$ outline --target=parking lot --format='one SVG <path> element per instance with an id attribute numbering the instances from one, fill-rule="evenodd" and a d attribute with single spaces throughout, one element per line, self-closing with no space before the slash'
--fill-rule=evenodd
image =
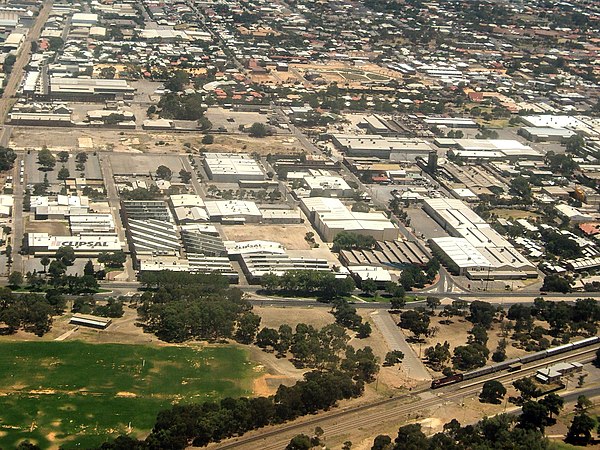
<path id="1" fill-rule="evenodd" d="M 240 126 L 248 127 L 255 123 L 267 124 L 268 115 L 254 112 L 240 112 L 218 107 L 211 107 L 206 111 L 206 116 L 211 122 L 213 124 L 212 129 L 215 130 L 225 129 L 229 133 L 238 133 Z"/>

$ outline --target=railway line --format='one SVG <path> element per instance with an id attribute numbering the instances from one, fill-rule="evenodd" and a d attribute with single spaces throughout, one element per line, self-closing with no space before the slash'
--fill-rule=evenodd
<path id="1" fill-rule="evenodd" d="M 291 423 L 250 432 L 243 436 L 212 444 L 208 448 L 247 450 L 259 448 L 263 450 L 282 450 L 294 435 L 304 432 L 310 434 L 316 426 L 324 428 L 328 436 L 342 435 L 363 428 L 373 427 L 400 417 L 408 418 L 429 408 L 459 401 L 480 392 L 483 383 L 490 380 L 496 380 L 507 383 L 532 374 L 538 369 L 560 361 L 576 360 L 585 363 L 591 362 L 599 346 L 595 345 L 584 349 L 578 349 L 539 361 L 532 362 L 517 371 L 505 373 L 494 372 L 476 379 L 471 379 L 469 384 L 460 383 L 446 386 L 434 391 L 428 388 L 424 388 L 406 395 L 379 400 L 372 403 L 339 409 L 329 412 L 321 413 L 313 417 L 301 419 Z"/>

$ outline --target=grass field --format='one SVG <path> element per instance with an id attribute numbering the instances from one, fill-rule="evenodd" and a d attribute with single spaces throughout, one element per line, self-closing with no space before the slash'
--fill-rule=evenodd
<path id="1" fill-rule="evenodd" d="M 202 349 L 190 347 L 153 347 L 140 345 L 90 344 L 75 342 L 0 342 L 0 394 L 3 408 L 0 414 L 0 448 L 14 448 L 21 440 L 28 439 L 44 448 L 85 448 L 102 443 L 108 436 L 131 431 L 132 435 L 142 435 L 151 429 L 158 411 L 178 402 L 197 401 L 233 396 L 250 395 L 254 370 L 244 350 L 233 347 L 211 347 Z"/>

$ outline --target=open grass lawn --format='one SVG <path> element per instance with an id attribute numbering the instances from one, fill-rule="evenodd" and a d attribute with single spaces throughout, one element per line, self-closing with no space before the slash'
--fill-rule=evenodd
<path id="1" fill-rule="evenodd" d="M 0 448 L 14 448 L 21 440 L 28 439 L 44 448 L 85 448 L 102 443 L 109 436 L 130 431 L 134 435 L 142 435 L 151 429 L 158 411 L 178 402 L 197 401 L 234 396 L 250 395 L 253 370 L 244 350 L 233 347 L 194 348 L 190 347 L 154 347 L 139 345 L 93 344 L 75 341 L 71 342 L 0 342 Z"/>

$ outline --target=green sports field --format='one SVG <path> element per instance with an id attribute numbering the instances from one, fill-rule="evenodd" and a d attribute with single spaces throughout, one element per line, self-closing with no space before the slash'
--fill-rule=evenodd
<path id="1" fill-rule="evenodd" d="M 75 341 L 71 342 L 0 342 L 0 448 L 14 448 L 20 440 L 28 439 L 44 448 L 85 448 L 102 443 L 107 437 L 131 430 L 133 435 L 141 435 L 151 429 L 158 411 L 178 402 L 197 401 L 233 396 L 249 395 L 254 372 L 245 351 L 232 346 L 203 348 L 166 346 L 156 347 L 139 345 L 91 344 Z"/>

